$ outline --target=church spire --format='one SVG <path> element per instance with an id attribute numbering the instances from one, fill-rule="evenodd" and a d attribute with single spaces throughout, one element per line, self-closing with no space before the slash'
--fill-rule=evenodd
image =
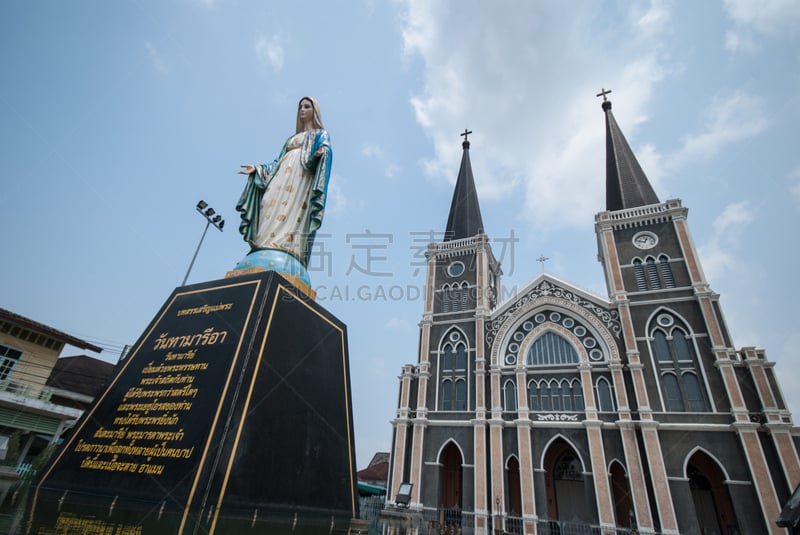
<path id="1" fill-rule="evenodd" d="M 461 134 L 464 138 L 462 160 L 452 200 L 444 237 L 444 241 L 458 240 L 484 233 L 483 224 L 469 156 L 470 143 L 467 136 L 473 132 L 466 130 Z"/>
<path id="2" fill-rule="evenodd" d="M 612 106 L 606 95 L 612 91 L 603 89 L 597 96 L 603 96 L 602 108 L 605 112 L 606 124 L 606 210 L 613 211 L 637 207 L 652 204 L 656 204 L 660 202 L 647 178 L 620 129 L 611 111 Z"/>

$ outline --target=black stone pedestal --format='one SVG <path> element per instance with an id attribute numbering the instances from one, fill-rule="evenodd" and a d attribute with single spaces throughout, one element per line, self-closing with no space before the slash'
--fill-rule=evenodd
<path id="1" fill-rule="evenodd" d="M 67 533 L 205 534 L 346 532 L 358 513 L 346 326 L 273 271 L 177 288 L 119 367 L 106 392 L 95 401 L 35 485 L 26 532 L 38 534 Z"/>

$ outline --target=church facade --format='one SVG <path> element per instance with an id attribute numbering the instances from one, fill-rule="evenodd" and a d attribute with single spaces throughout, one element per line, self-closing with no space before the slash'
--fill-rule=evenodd
<path id="1" fill-rule="evenodd" d="M 786 533 L 774 523 L 800 478 L 797 433 L 779 387 L 773 364 L 760 348 L 734 348 L 717 298 L 706 279 L 688 226 L 687 210 L 677 198 L 660 202 L 624 137 L 604 96 L 607 156 L 605 210 L 595 216 L 598 256 L 605 274 L 608 297 L 594 295 L 543 272 L 512 298 L 500 304 L 502 270 L 485 235 L 466 142 L 443 242 L 428 245 L 425 301 L 420 330 L 418 363 L 402 367 L 391 454 L 388 505 L 397 505 L 401 484 L 411 483 L 410 495 L 401 504 L 435 522 L 457 526 L 465 532 L 570 533 L 592 526 L 596 533 L 741 534 Z"/>

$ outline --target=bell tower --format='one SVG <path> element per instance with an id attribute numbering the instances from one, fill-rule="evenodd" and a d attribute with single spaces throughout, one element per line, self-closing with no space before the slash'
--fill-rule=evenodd
<path id="1" fill-rule="evenodd" d="M 426 253 L 427 264 L 424 308 L 421 322 L 418 365 L 404 367 L 398 411 L 394 423 L 393 454 L 390 496 L 395 497 L 402 482 L 412 483 L 409 506 L 413 508 L 425 503 L 435 503 L 461 509 L 487 510 L 488 500 L 485 490 L 487 481 L 486 456 L 474 457 L 475 448 L 464 449 L 462 458 L 454 462 L 455 470 L 461 470 L 461 465 L 474 466 L 476 492 L 471 496 L 461 496 L 460 485 L 451 485 L 426 468 L 425 463 L 442 454 L 428 449 L 442 439 L 444 430 L 437 426 L 436 421 L 458 419 L 473 427 L 473 435 L 482 452 L 488 451 L 487 408 L 491 406 L 486 395 L 489 379 L 484 337 L 486 322 L 500 294 L 500 268 L 485 233 L 470 158 L 469 130 L 464 130 L 461 162 L 442 242 L 429 243 Z M 454 476 L 460 482 L 460 473 Z"/>
<path id="2" fill-rule="evenodd" d="M 753 351 L 735 349 L 720 309 L 719 294 L 712 291 L 703 271 L 687 221 L 688 210 L 679 199 L 660 201 L 616 122 L 605 89 L 597 96 L 602 96 L 606 130 L 606 210 L 596 215 L 595 227 L 598 243 L 598 258 L 603 266 L 611 304 L 619 310 L 624 342 L 623 364 L 630 374 L 633 421 L 629 423 L 639 430 L 648 468 L 658 522 L 663 530 L 677 530 L 680 523 L 675 505 L 689 488 L 676 479 L 686 475 L 670 472 L 664 460 L 668 456 L 663 445 L 671 442 L 673 436 L 663 430 L 674 424 L 693 428 L 713 441 L 714 433 L 703 423 L 724 418 L 739 440 L 730 444 L 745 466 L 749 467 L 763 515 L 764 528 L 771 529 L 780 510 L 780 495 L 800 481 L 800 466 L 781 411 L 771 382 L 765 379 L 759 389 L 772 406 L 748 402 L 742 390 L 747 369 L 766 371 L 767 363 Z M 781 459 L 788 481 L 772 482 L 769 464 L 773 451 L 788 452 Z M 761 418 L 777 425 L 761 427 Z M 771 436 L 765 452 L 765 432 Z"/>

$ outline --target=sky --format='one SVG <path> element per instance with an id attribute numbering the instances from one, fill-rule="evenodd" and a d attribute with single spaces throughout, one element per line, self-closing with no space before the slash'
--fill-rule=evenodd
<path id="1" fill-rule="evenodd" d="M 174 289 L 181 285 L 207 223 L 194 207 L 201 198 L 226 219 L 224 231 L 209 228 L 188 278 L 188 284 L 219 279 L 247 254 L 234 208 L 245 182 L 238 165 L 271 162 L 294 129 L 297 101 L 304 95 L 316 96 L 334 151 L 327 210 L 308 269 L 320 303 L 347 325 L 358 468 L 365 468 L 375 451 L 388 451 L 402 365 L 417 362 L 425 245 L 442 237 L 462 153 L 460 132 L 472 130 L 470 153 L 485 229 L 503 266 L 504 298 L 544 271 L 598 295 L 607 296 L 594 230 L 594 216 L 605 209 L 605 131 L 599 91 L 610 88 L 614 115 L 661 200 L 681 198 L 705 273 L 720 301 L 736 347 L 759 346 L 775 364 L 790 410 L 800 415 L 798 288 L 800 191 L 800 31 L 800 0 L 672 2 L 668 1 L 444 1 L 262 2 L 239 0 L 81 1 L 0 2 L 0 206 L 5 229 L 0 235 L 0 306 L 105 348 L 95 357 L 115 362 L 124 345 L 133 344 Z M 68 347 L 63 356 L 85 353 Z"/>

